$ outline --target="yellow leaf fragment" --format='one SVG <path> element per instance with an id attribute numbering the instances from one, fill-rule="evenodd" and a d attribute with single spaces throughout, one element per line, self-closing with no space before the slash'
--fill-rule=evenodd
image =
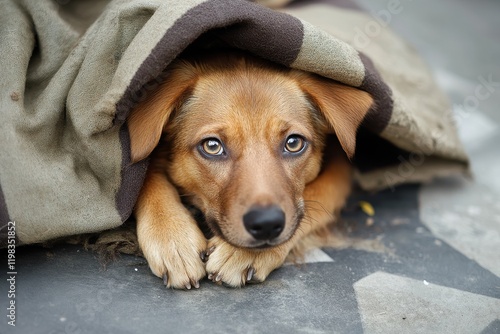
<path id="1" fill-rule="evenodd" d="M 360 207 L 364 213 L 371 217 L 375 215 L 375 211 L 373 207 L 369 202 L 363 201 L 359 201 L 358 203 Z"/>

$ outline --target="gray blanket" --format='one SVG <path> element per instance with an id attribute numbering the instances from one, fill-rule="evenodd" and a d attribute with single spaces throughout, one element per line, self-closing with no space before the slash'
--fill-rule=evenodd
<path id="1" fill-rule="evenodd" d="M 388 29 L 381 21 L 373 19 L 348 0 L 314 1 L 296 1 L 278 11 L 244 0 L 114 0 L 109 2 L 96 0 L 1 0 L 0 23 L 0 83 L 2 96 L 0 100 L 0 240 L 5 246 L 8 221 L 15 221 L 17 242 L 23 244 L 40 242 L 61 236 L 100 231 L 119 226 L 130 216 L 147 168 L 147 161 L 131 165 L 126 120 L 132 107 L 145 95 L 156 87 L 166 66 L 185 49 L 201 39 L 214 40 L 229 46 L 246 50 L 280 64 L 316 73 L 369 92 L 376 101 L 359 130 L 356 156 L 357 180 L 365 189 L 376 190 L 402 183 L 427 180 L 435 176 L 468 172 L 468 160 L 457 137 L 448 103 L 415 51 Z"/>

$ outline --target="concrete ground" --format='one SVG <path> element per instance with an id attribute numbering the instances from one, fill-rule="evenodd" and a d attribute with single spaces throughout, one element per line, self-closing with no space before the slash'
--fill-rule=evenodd
<path id="1" fill-rule="evenodd" d="M 16 261 L 19 266 L 16 284 L 17 319 L 15 328 L 8 326 L 4 315 L 0 323 L 0 333 L 328 333 L 500 333 L 500 178 L 497 174 L 500 163 L 500 2 L 493 0 L 419 0 L 400 0 L 404 10 L 391 18 L 391 26 L 415 46 L 432 67 L 440 84 L 451 96 L 457 112 L 460 133 L 472 160 L 475 180 L 454 179 L 440 180 L 427 185 L 408 185 L 376 194 L 357 193 L 352 196 L 341 223 L 354 242 L 350 248 L 317 250 L 302 266 L 288 265 L 274 272 L 265 283 L 238 289 L 228 289 L 204 280 L 199 290 L 179 291 L 165 289 L 160 280 L 152 275 L 143 259 L 126 255 L 103 271 L 94 255 L 77 246 L 64 245 L 51 249 L 32 247 L 18 249 Z M 485 80 L 491 81 L 489 97 L 482 97 L 474 107 L 463 112 L 462 106 L 472 99 Z M 355 206 L 360 199 L 370 202 L 376 210 L 373 223 Z M 386 8 L 388 0 L 361 0 L 363 4 L 375 13 Z M 0 292 L 5 295 L 9 289 L 2 278 Z M 1 297 L 0 308 L 6 314 L 6 298 Z"/>

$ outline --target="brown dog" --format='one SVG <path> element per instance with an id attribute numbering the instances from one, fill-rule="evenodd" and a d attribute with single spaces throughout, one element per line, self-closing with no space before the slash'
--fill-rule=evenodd
<path id="1" fill-rule="evenodd" d="M 133 162 L 140 161 L 152 153 L 150 165 L 135 211 L 139 244 L 154 274 L 162 278 L 167 286 L 177 288 L 199 287 L 199 282 L 207 273 L 209 279 L 237 287 L 249 281 L 263 281 L 271 271 L 282 265 L 289 252 L 306 236 L 323 228 L 333 221 L 333 214 L 342 207 L 350 190 L 350 169 L 346 154 L 350 157 L 354 154 L 356 130 L 373 102 L 368 93 L 312 74 L 279 66 L 246 54 L 235 52 L 221 52 L 201 57 L 178 60 L 169 67 L 167 79 L 153 94 L 135 108 L 128 121 Z M 192 204 L 201 210 L 213 235 L 208 241 L 183 202 Z M 327 133 L 334 133 L 339 140 L 328 144 L 323 155 Z"/>

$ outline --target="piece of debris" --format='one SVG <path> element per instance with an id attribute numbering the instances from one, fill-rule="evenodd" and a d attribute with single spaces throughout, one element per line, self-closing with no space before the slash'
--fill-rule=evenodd
<path id="1" fill-rule="evenodd" d="M 373 207 L 369 202 L 365 201 L 359 201 L 358 204 L 364 213 L 371 217 L 375 215 L 375 211 Z"/>
<path id="2" fill-rule="evenodd" d="M 368 227 L 373 225 L 374 223 L 374 219 L 371 217 L 370 217 L 366 219 L 366 226 L 368 226 Z"/>
<path id="3" fill-rule="evenodd" d="M 19 93 L 17 92 L 12 92 L 10 95 L 11 99 L 14 101 L 19 101 Z"/>
<path id="4" fill-rule="evenodd" d="M 423 280 L 424 285 L 427 285 L 425 286 L 430 285 L 428 284 L 430 283 L 425 280 Z"/>
<path id="5" fill-rule="evenodd" d="M 390 224 L 393 226 L 405 225 L 410 223 L 410 220 L 407 218 L 396 218 L 392 220 L 391 220 Z"/>

